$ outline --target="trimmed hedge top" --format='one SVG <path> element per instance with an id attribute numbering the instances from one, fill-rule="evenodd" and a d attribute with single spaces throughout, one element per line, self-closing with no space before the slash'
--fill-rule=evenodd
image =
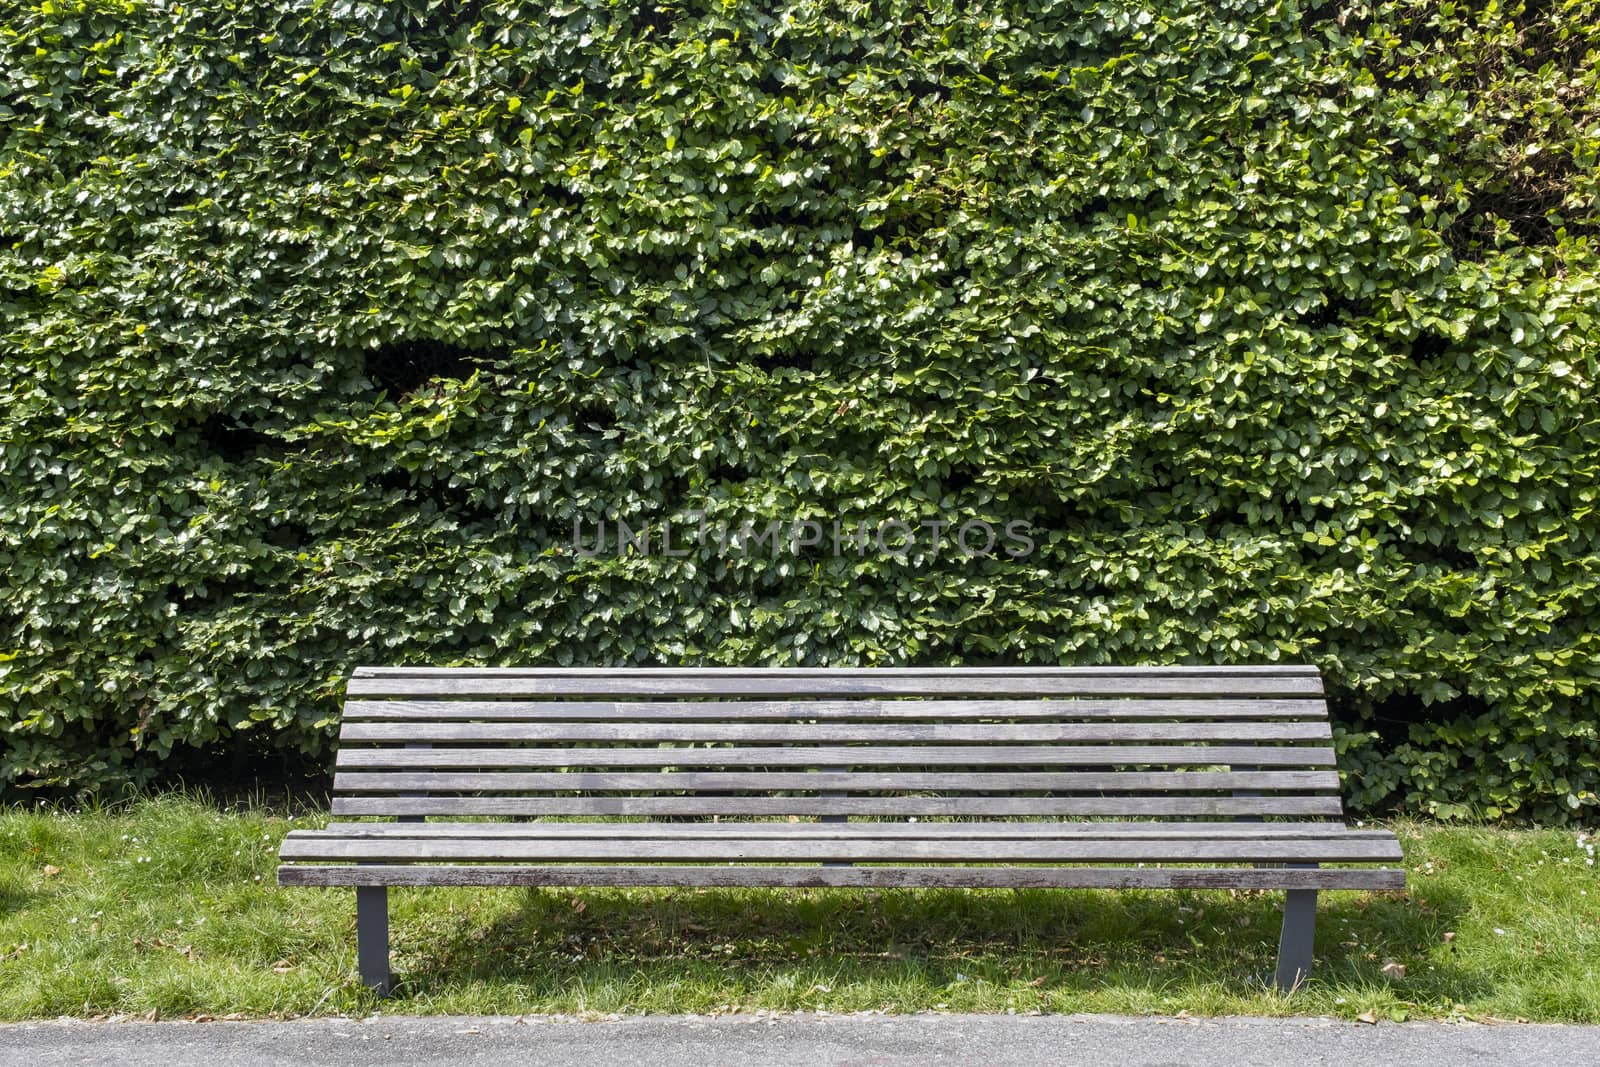
<path id="1" fill-rule="evenodd" d="M 48 0 L 10 7 L 0 26 L 0 457 L 0 785 L 84 788 L 150 776 L 169 755 L 234 745 L 323 752 L 345 674 L 355 663 L 1098 663 L 1305 660 L 1333 684 L 1351 801 L 1437 812 L 1562 818 L 1592 803 L 1600 777 L 1595 313 L 1600 4 L 1115 2 L 421 3 Z M 580 554 L 572 525 L 604 519 L 635 523 L 1027 521 L 1037 548 L 1022 558 L 932 550 Z"/>

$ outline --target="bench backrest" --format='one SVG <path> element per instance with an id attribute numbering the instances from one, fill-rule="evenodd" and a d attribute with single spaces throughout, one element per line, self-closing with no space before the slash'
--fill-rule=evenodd
<path id="1" fill-rule="evenodd" d="M 1313 666 L 1126 668 L 598 669 L 358 668 L 348 684 L 334 787 L 334 814 L 382 816 L 559 816 L 1174 817 L 1188 820 L 1261 816 L 1341 817 L 1330 727 L 1320 677 Z"/>

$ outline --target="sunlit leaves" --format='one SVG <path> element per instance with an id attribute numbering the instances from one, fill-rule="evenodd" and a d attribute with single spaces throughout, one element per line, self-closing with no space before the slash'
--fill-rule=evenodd
<path id="1" fill-rule="evenodd" d="M 1596 160 L 1593 2 L 1546 12 L 1423 3 L 1021 3 L 987 13 L 953 2 L 748 5 L 337 3 L 138 5 L 95 0 L 19 9 L 0 26 L 0 515 L 0 781 L 29 784 L 109 782 L 201 745 L 322 748 L 347 668 L 358 662 L 752 663 L 1316 661 L 1334 688 L 1352 799 L 1561 817 L 1600 784 L 1597 692 Z M 1029 521 L 1039 547 L 1025 561 L 936 555 L 575 555 L 573 520 L 700 521 Z"/>

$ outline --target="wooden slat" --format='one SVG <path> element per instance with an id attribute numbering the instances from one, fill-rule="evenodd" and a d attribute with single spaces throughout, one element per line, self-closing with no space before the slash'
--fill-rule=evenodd
<path id="1" fill-rule="evenodd" d="M 792 724 L 646 723 L 618 724 L 574 723 L 345 723 L 341 730 L 342 742 L 503 742 L 549 743 L 614 741 L 641 744 L 656 742 L 873 743 L 884 745 L 915 743 L 1059 743 L 1217 741 L 1281 742 L 1332 739 L 1328 722 L 1128 723 L 994 724 Z M 426 750 L 415 754 L 425 762 L 404 765 L 425 765 Z"/>
<path id="2" fill-rule="evenodd" d="M 945 677 L 962 676 L 991 677 L 1011 675 L 1087 677 L 1131 675 L 1196 676 L 1273 675 L 1318 675 L 1317 666 L 1305 664 L 1199 665 L 1003 666 L 772 667 L 766 666 L 607 667 L 601 666 L 568 667 L 390 666 L 363 665 L 352 669 L 355 677 L 436 677 L 441 676 L 528 677 L 645 677 L 663 679 L 679 677 L 849 677 L 872 676 L 897 677 Z"/>
<path id="3" fill-rule="evenodd" d="M 1057 696 L 1286 697 L 1322 695 L 1322 682 L 1316 674 L 1254 673 L 999 674 L 982 676 L 967 672 L 946 675 L 892 676 L 873 671 L 858 675 L 739 674 L 727 676 L 575 673 L 558 675 L 494 674 L 447 672 L 429 675 L 363 675 L 358 672 L 346 685 L 349 697 L 528 696 L 604 697 L 609 696 L 929 696 L 1024 697 Z"/>
<path id="4" fill-rule="evenodd" d="M 1223 839 L 1284 838 L 1393 839 L 1393 833 L 1378 829 L 1349 829 L 1338 823 L 1116 822 L 1062 821 L 913 823 L 880 821 L 848 823 L 653 823 L 553 822 L 507 823 L 468 822 L 464 823 L 332 823 L 320 830 L 294 830 L 287 838 L 314 836 L 428 838 L 481 837 L 635 839 L 732 838 L 772 838 L 782 840 L 838 839 L 1083 839 L 1094 838 L 1165 839 L 1196 836 Z"/>
<path id="5" fill-rule="evenodd" d="M 1332 791 L 1340 787 L 1336 771 L 1263 771 L 1257 772 L 1181 771 L 1075 772 L 749 772 L 521 772 L 517 778 L 518 790 L 567 792 L 580 791 L 713 792 L 797 790 L 947 792 L 1045 791 L 1056 792 L 1221 791 L 1239 789 L 1274 791 Z M 381 750 L 340 753 L 340 768 L 383 767 L 391 753 Z M 494 752 L 479 758 L 477 750 L 466 750 L 461 766 L 495 766 L 504 757 Z M 370 788 L 369 778 L 343 773 L 335 782 L 340 791 Z M 458 755 L 434 751 L 433 756 Z"/>
<path id="6" fill-rule="evenodd" d="M 728 747 L 706 748 L 670 747 L 618 747 L 522 749 L 516 755 L 519 767 L 643 767 L 832 766 L 859 767 L 977 766 L 998 767 L 1137 765 L 1194 766 L 1246 764 L 1256 766 L 1332 767 L 1336 762 L 1331 747 L 1213 746 L 995 746 L 977 747 L 949 746 L 851 747 Z M 529 788 L 514 773 L 436 774 L 425 772 L 395 772 L 382 776 L 388 784 L 376 787 L 376 775 L 336 777 L 335 790 L 356 787 L 394 789 L 509 790 Z"/>
<path id="7" fill-rule="evenodd" d="M 897 840 L 844 838 L 797 840 L 767 837 L 655 839 L 547 838 L 420 838 L 389 835 L 358 837 L 312 833 L 285 838 L 279 856 L 286 861 L 397 862 L 589 861 L 672 862 L 699 861 L 762 861 L 1111 863 L 1120 862 L 1376 862 L 1402 859 L 1398 843 L 1393 838 L 1211 838 L 1192 835 L 1134 840 L 1091 838 L 948 840 L 911 839 Z"/>
<path id="8" fill-rule="evenodd" d="M 1403 869 L 1376 868 L 1266 869 L 1013 867 L 1006 868 L 870 867 L 585 867 L 286 866 L 277 870 L 281 886 L 545 886 L 578 887 L 625 886 L 789 887 L 954 888 L 1342 889 L 1376 891 L 1405 889 Z"/>
<path id="9" fill-rule="evenodd" d="M 838 797 L 792 796 L 584 797 L 334 797 L 332 813 L 347 816 L 539 816 L 586 817 L 688 815 L 725 816 L 847 815 L 889 817 L 1058 817 L 1073 816 L 1226 818 L 1240 816 L 1340 817 L 1343 811 L 1339 796 L 1267 795 L 1255 797 L 1172 796 L 1158 797 Z"/>
<path id="10" fill-rule="evenodd" d="M 388 700 L 353 700 L 344 704 L 344 721 L 453 721 L 478 719 L 502 721 L 609 721 L 633 723 L 703 720 L 727 722 L 817 720 L 872 720 L 899 721 L 1003 719 L 1023 720 L 1192 718 L 1261 720 L 1328 717 L 1327 704 L 1321 699 L 1226 699 L 888 700 L 596 701 Z"/>

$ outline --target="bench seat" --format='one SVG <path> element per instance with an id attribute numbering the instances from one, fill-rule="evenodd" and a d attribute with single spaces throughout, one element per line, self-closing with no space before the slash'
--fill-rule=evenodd
<path id="1" fill-rule="evenodd" d="M 334 785 L 334 815 L 399 820 L 349 822 L 289 833 L 281 846 L 281 885 L 356 887 L 359 959 L 364 980 L 387 992 L 387 889 L 401 886 L 674 886 L 1271 889 L 1287 891 L 1277 984 L 1290 991 L 1310 975 L 1315 896 L 1321 890 L 1398 890 L 1406 885 L 1399 844 L 1390 831 L 1345 827 L 1326 705 L 1314 667 L 813 669 L 359 669 L 349 683 Z"/>
<path id="2" fill-rule="evenodd" d="M 336 824 L 323 831 L 294 831 L 280 852 L 285 862 L 339 864 L 287 868 L 286 885 L 667 885 L 828 886 L 1179 887 L 1385 889 L 1403 888 L 1403 872 L 1381 868 L 1261 869 L 1250 872 L 1182 868 L 1063 867 L 1059 864 L 1381 863 L 1401 860 L 1399 847 L 1391 833 L 1317 824 L 1007 823 L 713 824 L 709 825 L 560 823 L 497 826 L 483 823 L 397 824 Z M 856 867 L 847 872 L 812 866 L 767 866 L 822 862 L 861 864 L 928 863 L 1003 864 L 1007 867 Z M 708 862 L 742 864 L 732 869 L 667 866 Z M 497 866 L 425 866 L 442 863 Z"/>

